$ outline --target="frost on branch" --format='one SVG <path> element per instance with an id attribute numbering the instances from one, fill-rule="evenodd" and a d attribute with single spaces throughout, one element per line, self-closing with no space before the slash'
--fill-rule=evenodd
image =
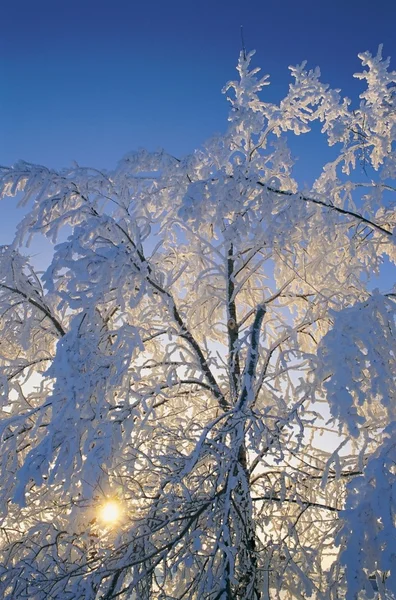
<path id="1" fill-rule="evenodd" d="M 58 344 L 56 355 L 51 366 L 42 376 L 54 379 L 54 388 L 47 401 L 51 411 L 51 424 L 42 440 L 27 454 L 23 466 L 17 473 L 18 484 L 13 501 L 25 504 L 24 491 L 31 478 L 36 485 L 41 485 L 44 477 L 47 485 L 68 482 L 68 494 L 81 495 L 88 499 L 103 475 L 103 469 L 110 465 L 122 442 L 120 414 L 123 408 L 117 403 L 117 394 L 120 388 L 136 347 L 140 342 L 139 335 L 134 327 L 124 324 L 112 333 L 106 322 L 97 311 L 90 313 L 84 311 L 74 317 L 70 324 L 70 329 Z M 124 416 L 124 428 L 129 427 Z M 81 452 L 75 453 L 77 447 Z"/>
<path id="2" fill-rule="evenodd" d="M 341 561 L 347 565 L 347 578 L 348 590 L 351 595 L 365 589 L 370 593 L 370 585 L 367 580 L 367 574 L 375 578 L 381 598 L 387 598 L 386 590 L 396 591 L 396 501 L 395 497 L 396 479 L 396 464 L 395 421 L 383 430 L 383 443 L 368 461 L 364 473 L 348 484 L 348 500 L 342 515 L 344 523 L 337 541 L 346 548 L 341 555 Z"/>
<path id="3" fill-rule="evenodd" d="M 285 98 L 274 104 L 264 98 L 269 79 L 250 66 L 254 53 L 239 56 L 238 79 L 224 87 L 231 105 L 228 131 L 185 158 L 141 150 L 126 155 L 112 171 L 75 166 L 59 171 L 21 161 L 11 168 L 0 167 L 0 195 L 17 196 L 27 209 L 12 244 L 0 250 L 0 501 L 0 596 L 6 600 L 23 598 L 69 600 L 274 600 L 358 598 L 369 593 L 373 576 L 382 599 L 395 592 L 394 537 L 395 293 L 374 291 L 369 279 L 381 271 L 385 257 L 394 262 L 395 131 L 394 75 L 379 55 L 361 54 L 367 88 L 356 104 L 320 81 L 320 71 L 302 65 L 290 68 L 293 80 Z M 307 135 L 316 120 L 321 124 L 324 141 L 334 147 L 336 158 L 317 173 L 311 189 L 299 187 L 289 142 L 291 136 Z M 23 245 L 39 234 L 55 243 L 45 273 L 37 273 Z M 123 515 L 113 527 L 101 521 L 100 508 L 107 498 L 119 501 Z"/>
<path id="4" fill-rule="evenodd" d="M 332 328 L 322 341 L 318 354 L 322 366 L 317 372 L 318 379 L 325 380 L 324 386 L 331 411 L 334 417 L 356 437 L 360 434 L 360 426 L 373 420 L 384 427 L 388 422 L 396 420 L 395 380 L 396 376 L 396 305 L 393 297 L 385 297 L 376 290 L 367 300 L 355 303 L 353 307 L 346 308 L 340 312 L 329 312 L 334 323 Z"/>
<path id="5" fill-rule="evenodd" d="M 395 573 L 396 547 L 394 542 L 396 530 L 396 500 L 394 495 L 396 483 L 396 452 L 395 439 L 396 417 L 395 387 L 396 379 L 396 341 L 395 302 L 392 294 L 385 298 L 376 290 L 368 299 L 333 315 L 334 322 L 333 329 L 324 336 L 318 354 L 323 366 L 317 373 L 318 378 L 326 379 L 324 386 L 332 415 L 356 437 L 360 437 L 362 428 L 368 432 L 369 442 L 378 448 L 367 460 L 362 473 L 347 485 L 347 503 L 342 515 L 344 522 L 338 541 L 345 549 L 341 554 L 341 562 L 346 564 L 348 590 L 351 595 L 356 594 L 362 589 L 371 590 L 366 574 L 375 575 L 381 598 L 386 598 L 386 589 L 395 591 Z"/>

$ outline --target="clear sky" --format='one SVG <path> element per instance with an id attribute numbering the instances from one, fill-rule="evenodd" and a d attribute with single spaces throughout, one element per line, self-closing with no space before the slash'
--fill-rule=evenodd
<path id="1" fill-rule="evenodd" d="M 20 158 L 54 167 L 68 166 L 73 159 L 84 165 L 112 168 L 124 153 L 142 146 L 152 150 L 162 147 L 179 156 L 191 151 L 214 133 L 225 131 L 228 105 L 220 90 L 226 81 L 235 77 L 235 66 L 240 48 L 240 25 L 244 26 L 246 48 L 257 50 L 255 64 L 271 75 L 272 86 L 264 90 L 270 100 L 279 100 L 286 91 L 290 80 L 287 67 L 307 59 L 310 66 L 320 65 L 323 80 L 350 96 L 359 94 L 361 84 L 351 76 L 359 69 L 358 52 L 368 50 L 375 52 L 379 43 L 384 43 L 384 54 L 393 56 L 396 69 L 396 0 L 299 0 L 96 0 L 8 0 L 2 4 L 0 44 L 0 164 L 11 164 Z M 0 208 L 0 243 L 7 242 L 17 217 L 11 203 L 7 201 Z M 303 157 L 303 177 L 308 176 L 309 169 L 319 169 L 324 156 L 316 151 Z"/>

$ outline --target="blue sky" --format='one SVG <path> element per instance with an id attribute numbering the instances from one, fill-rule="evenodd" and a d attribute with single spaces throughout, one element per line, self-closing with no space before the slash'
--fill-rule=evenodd
<path id="1" fill-rule="evenodd" d="M 384 43 L 384 54 L 393 56 L 396 69 L 396 2 L 392 0 L 336 0 L 331 2 L 279 0 L 183 0 L 128 0 L 97 1 L 77 0 L 21 0 L 3 3 L 1 14 L 0 59 L 0 164 L 11 164 L 20 158 L 54 167 L 68 166 L 73 159 L 84 165 L 112 168 L 123 154 L 138 147 L 153 149 L 162 147 L 179 156 L 191 151 L 214 133 L 225 130 L 228 107 L 221 90 L 226 81 L 235 77 L 235 66 L 240 46 L 240 24 L 244 26 L 246 48 L 258 50 L 254 64 L 271 74 L 272 86 L 264 89 L 268 99 L 279 100 L 286 91 L 289 80 L 287 66 L 307 59 L 310 66 L 320 65 L 323 80 L 350 96 L 358 94 L 362 85 L 351 77 L 360 68 L 357 53 L 368 49 L 375 52 L 379 43 Z M 8 242 L 17 217 L 10 201 L 6 201 L 1 212 L 0 243 Z M 319 169 L 324 156 L 316 147 L 314 152 L 304 151 L 300 158 L 301 178 L 310 177 L 310 171 Z"/>

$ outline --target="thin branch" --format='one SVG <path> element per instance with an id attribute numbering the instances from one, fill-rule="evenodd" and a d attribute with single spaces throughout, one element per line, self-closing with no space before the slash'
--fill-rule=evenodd
<path id="1" fill-rule="evenodd" d="M 59 334 L 63 337 L 66 333 L 59 321 L 51 314 L 47 306 L 41 304 L 36 301 L 20 290 L 12 287 L 5 284 L 0 283 L 0 287 L 7 290 L 19 295 L 26 299 L 30 304 L 45 314 L 45 316 L 49 318 L 55 327 Z"/>
<path id="2" fill-rule="evenodd" d="M 280 190 L 267 185 L 263 182 L 257 181 L 258 185 L 267 189 L 267 190 L 280 195 L 292 197 L 292 196 L 296 196 L 305 202 L 312 203 L 337 212 L 341 214 L 353 217 L 388 236 L 393 236 L 393 232 L 388 230 L 368 219 L 359 213 L 328 204 L 321 200 L 303 195 L 302 193 L 296 194 L 293 192 Z"/>
<path id="3" fill-rule="evenodd" d="M 269 495 L 265 495 L 258 497 L 253 497 L 251 501 L 270 501 L 279 503 L 283 503 L 283 502 L 296 504 L 301 507 L 308 508 L 318 508 L 330 511 L 339 513 L 342 509 L 328 505 L 314 502 L 295 500 L 297 499 L 283 498 L 276 497 Z"/>
<path id="4" fill-rule="evenodd" d="M 180 331 L 180 337 L 186 340 L 193 349 L 197 357 L 202 370 L 212 389 L 212 392 L 218 401 L 221 407 L 224 411 L 228 411 L 229 405 L 222 392 L 199 345 L 185 324 L 182 318 L 172 295 L 154 280 L 152 269 L 143 252 L 129 235 L 127 231 L 118 223 L 113 221 L 114 225 L 121 231 L 136 252 L 141 264 L 145 266 L 147 270 L 146 280 L 158 293 L 164 299 L 165 303 L 179 327 Z M 91 207 L 92 212 L 96 217 L 100 218 L 100 214 L 95 209 Z M 135 261 L 134 264 L 138 271 L 141 271 L 141 267 Z M 87 200 L 84 196 L 80 196 L 84 199 Z"/>

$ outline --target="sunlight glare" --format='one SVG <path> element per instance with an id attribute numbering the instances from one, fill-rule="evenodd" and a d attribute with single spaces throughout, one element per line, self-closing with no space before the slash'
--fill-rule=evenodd
<path id="1" fill-rule="evenodd" d="M 115 524 L 120 520 L 121 516 L 121 508 L 118 502 L 114 500 L 108 500 L 101 506 L 100 511 L 100 520 L 105 523 L 109 525 Z"/>

